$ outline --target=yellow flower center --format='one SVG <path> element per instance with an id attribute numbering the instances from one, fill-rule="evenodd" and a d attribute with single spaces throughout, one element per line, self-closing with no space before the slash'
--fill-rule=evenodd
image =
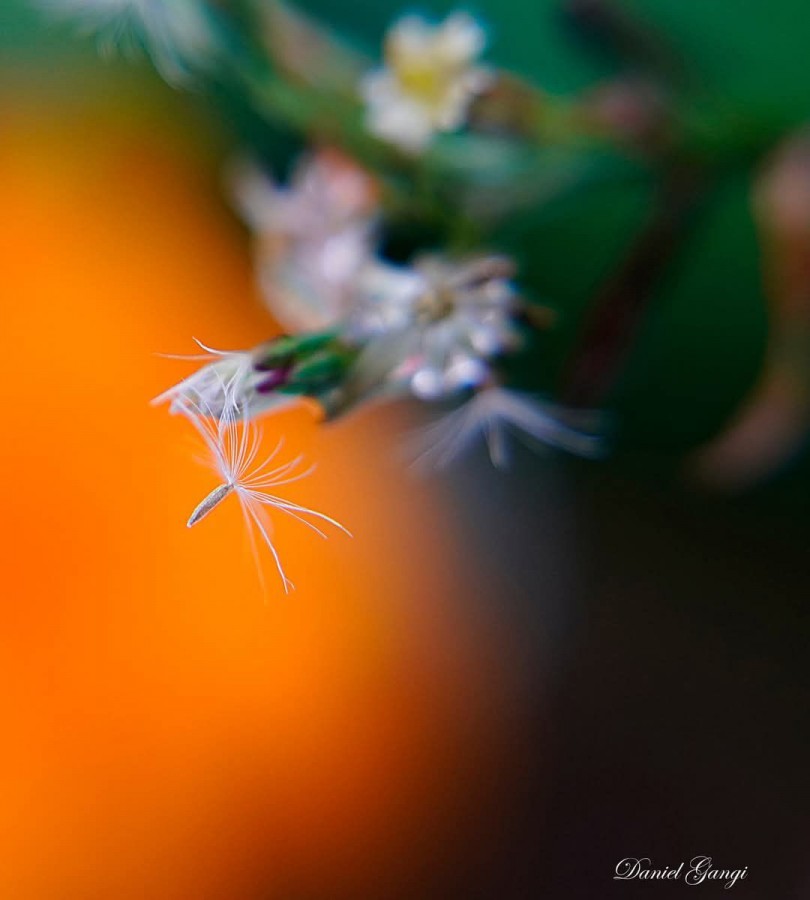
<path id="1" fill-rule="evenodd" d="M 390 67 L 400 84 L 404 92 L 429 106 L 436 107 L 446 102 L 447 93 L 453 83 L 463 72 L 465 67 L 457 62 L 444 59 L 439 53 L 428 50 L 418 54 L 408 51 L 404 51 L 394 44 L 388 48 L 388 59 Z"/>

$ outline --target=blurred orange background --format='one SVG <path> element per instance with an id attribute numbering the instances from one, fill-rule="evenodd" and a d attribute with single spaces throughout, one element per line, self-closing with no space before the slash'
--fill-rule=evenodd
<path id="1" fill-rule="evenodd" d="M 505 742 L 496 711 L 507 670 L 482 622 L 464 606 L 465 554 L 453 539 L 437 486 L 407 478 L 396 456 L 396 416 L 368 415 L 342 426 L 317 428 L 308 411 L 293 411 L 271 422 L 287 435 L 287 449 L 320 463 L 314 476 L 291 490 L 293 498 L 337 517 L 356 534 L 323 541 L 294 521 L 278 522 L 278 547 L 298 590 L 287 597 L 266 557 L 267 597 L 262 593 L 236 504 L 228 503 L 192 532 L 184 527 L 189 512 L 214 485 L 210 472 L 194 463 L 189 427 L 147 401 L 189 371 L 191 364 L 156 358 L 155 352 L 193 352 L 192 335 L 222 348 L 251 346 L 276 330 L 253 295 L 247 241 L 222 204 L 212 167 L 194 154 L 193 141 L 124 108 L 24 100 L 6 97 L 0 115 L 0 262 L 4 332 L 0 384 L 3 403 L 0 676 L 3 716 L 0 896 L 11 898 L 196 898 L 413 896 L 413 881 L 431 860 L 465 853 L 465 840 L 447 837 L 472 803 L 481 814 L 481 776 L 497 770 Z"/>

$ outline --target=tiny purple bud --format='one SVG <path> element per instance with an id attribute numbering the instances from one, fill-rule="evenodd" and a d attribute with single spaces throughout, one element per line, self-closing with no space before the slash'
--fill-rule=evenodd
<path id="1" fill-rule="evenodd" d="M 255 389 L 257 393 L 262 394 L 269 393 L 286 384 L 292 369 L 292 365 L 288 364 L 283 366 L 275 368 L 267 373 L 267 377 L 256 385 Z"/>

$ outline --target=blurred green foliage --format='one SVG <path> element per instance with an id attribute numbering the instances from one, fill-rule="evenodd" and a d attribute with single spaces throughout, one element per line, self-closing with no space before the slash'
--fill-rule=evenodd
<path id="1" fill-rule="evenodd" d="M 761 364 L 767 325 L 756 236 L 748 198 L 756 157 L 718 171 L 687 242 L 667 268 L 612 400 L 622 420 L 622 439 L 626 445 L 673 452 L 707 439 L 728 419 L 753 383 Z M 810 115 L 810 71 L 806 62 L 810 40 L 810 7 L 802 0 L 777 0 L 771 3 L 741 3 L 737 0 L 620 0 L 619 7 L 659 34 L 686 75 L 681 89 L 692 114 L 711 137 L 721 140 L 730 120 L 739 123 L 739 131 L 765 147 Z M 641 178 L 591 183 L 518 218 L 502 233 L 503 244 L 519 254 L 525 279 L 534 293 L 558 311 L 558 328 L 546 342 L 551 382 L 561 369 L 595 291 L 621 257 L 651 209 L 651 186 Z M 617 74 L 620 63 L 607 47 L 578 38 L 562 14 L 561 0 L 480 0 L 471 7 L 491 26 L 490 58 L 520 73 L 552 92 L 569 95 Z M 345 7 L 325 0 L 308 0 L 302 5 L 373 45 L 388 21 L 402 9 L 394 0 L 362 0 Z M 425 9 L 437 15 L 455 8 L 458 3 L 437 1 Z"/>

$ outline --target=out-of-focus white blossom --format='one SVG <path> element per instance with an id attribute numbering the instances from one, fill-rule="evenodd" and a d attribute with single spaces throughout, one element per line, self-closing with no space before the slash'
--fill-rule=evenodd
<path id="1" fill-rule="evenodd" d="M 413 447 L 416 452 L 414 466 L 425 469 L 441 469 L 453 462 L 475 442 L 484 439 L 493 465 L 501 469 L 509 463 L 509 452 L 507 437 L 510 432 L 527 439 L 580 456 L 595 458 L 605 454 L 604 439 L 593 431 L 594 413 L 575 413 L 540 401 L 528 394 L 496 386 L 492 386 L 476 392 L 468 401 L 419 433 Z M 570 421 L 576 414 L 589 427 L 580 429 Z"/>
<path id="2" fill-rule="evenodd" d="M 193 72 L 209 63 L 214 50 L 215 41 L 204 3 L 200 0 L 33 0 L 37 6 L 55 14 L 73 17 L 83 30 L 98 34 L 102 50 L 128 50 L 141 44 L 149 54 L 160 73 L 167 81 L 175 85 L 187 82 Z"/>
<path id="3" fill-rule="evenodd" d="M 367 74 L 361 84 L 361 92 L 367 104 L 367 125 L 373 133 L 409 152 L 420 152 L 436 132 L 452 132 L 463 125 L 472 99 L 490 84 L 492 74 L 476 62 L 486 44 L 486 35 L 482 27 L 468 14 L 456 11 L 439 24 L 433 24 L 417 16 L 409 15 L 396 22 L 389 31 L 385 43 L 385 65 Z"/>
<path id="4" fill-rule="evenodd" d="M 358 274 L 372 257 L 377 195 L 376 185 L 367 173 L 337 150 L 323 150 L 305 158 L 296 169 L 288 187 L 279 186 L 255 165 L 244 163 L 234 167 L 231 182 L 236 205 L 246 223 L 254 233 L 257 275 L 262 293 L 271 311 L 286 329 L 296 332 L 329 328 L 342 318 L 350 308 Z"/>
<path id="5" fill-rule="evenodd" d="M 369 345 L 359 364 L 387 369 L 389 381 L 402 382 L 419 399 L 434 400 L 452 396 L 463 389 L 482 385 L 489 380 L 493 359 L 518 350 L 523 341 L 516 318 L 523 305 L 512 284 L 513 264 L 503 257 L 489 256 L 454 263 L 435 256 L 422 258 L 411 267 L 398 267 L 381 263 L 366 270 L 358 287 L 358 305 L 346 323 L 345 334 L 350 342 Z"/>

